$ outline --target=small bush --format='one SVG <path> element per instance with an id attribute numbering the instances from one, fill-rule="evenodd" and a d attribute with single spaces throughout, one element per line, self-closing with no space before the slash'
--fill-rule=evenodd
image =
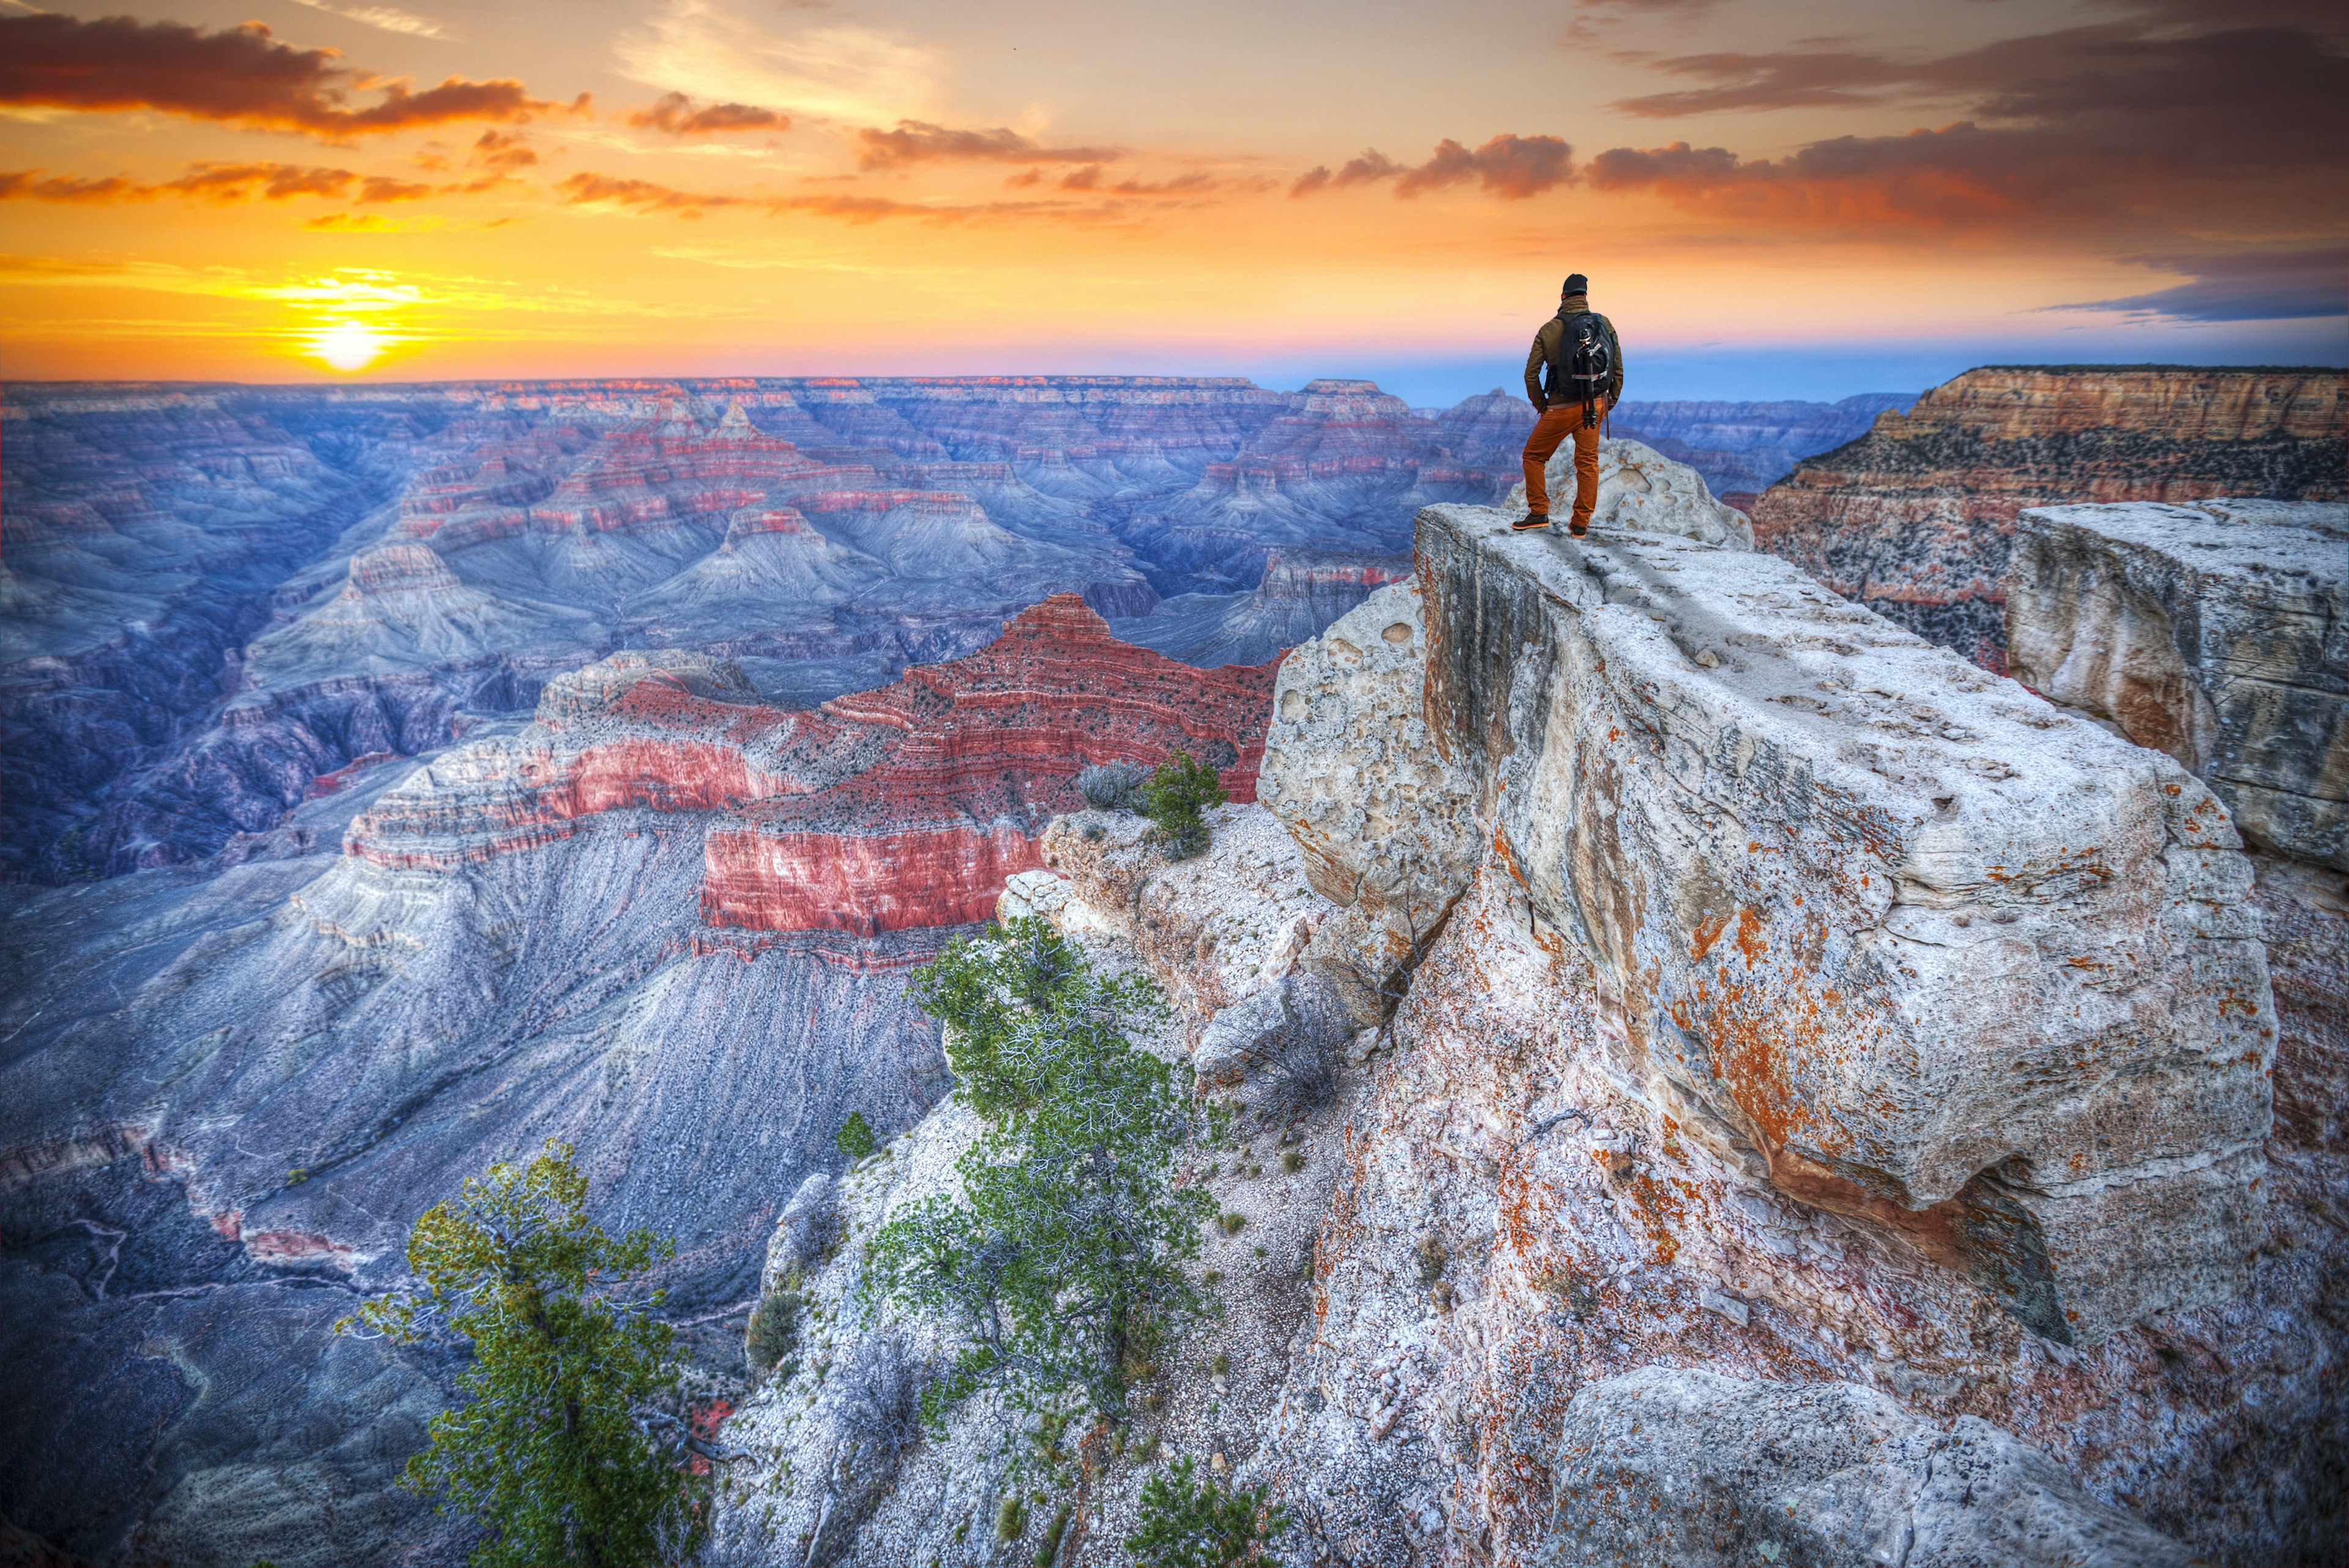
<path id="1" fill-rule="evenodd" d="M 1186 1456 L 1145 1482 L 1141 1494 L 1139 1529 L 1125 1540 L 1126 1550 L 1143 1568 L 1228 1568 L 1245 1562 L 1268 1560 L 1263 1549 L 1285 1532 L 1288 1521 L 1281 1507 L 1269 1502 L 1267 1486 L 1242 1490 L 1228 1490 L 1212 1477 L 1195 1480 L 1195 1461 Z"/>
<path id="2" fill-rule="evenodd" d="M 797 1320 L 801 1303 L 797 1290 L 788 1286 L 762 1296 L 754 1309 L 746 1333 L 745 1355 L 753 1370 L 762 1374 L 777 1366 L 795 1351 L 797 1341 Z"/>
<path id="3" fill-rule="evenodd" d="M 1151 777 L 1138 765 L 1129 762 L 1119 761 L 1086 767 L 1078 774 L 1075 782 L 1079 793 L 1094 809 L 1129 811 L 1135 809 L 1136 796 Z"/>
<path id="4" fill-rule="evenodd" d="M 996 1520 L 996 1532 L 999 1540 L 1008 1542 L 1017 1540 L 1026 1532 L 1026 1507 L 1018 1497 L 1006 1497 L 999 1505 Z"/>
<path id="5" fill-rule="evenodd" d="M 1305 1156 L 1301 1150 L 1292 1149 L 1283 1153 L 1281 1157 L 1281 1166 L 1287 1173 L 1295 1174 L 1301 1170 L 1305 1164 Z"/>
<path id="6" fill-rule="evenodd" d="M 851 1160 L 858 1160 L 869 1156 L 874 1151 L 876 1141 L 872 1127 L 861 1113 L 853 1111 L 838 1130 L 835 1140 L 839 1151 Z"/>
<path id="7" fill-rule="evenodd" d="M 1226 1235 L 1236 1235 L 1244 1228 L 1247 1222 L 1245 1216 L 1235 1212 L 1226 1212 L 1220 1217 L 1219 1224 Z"/>
<path id="8" fill-rule="evenodd" d="M 1134 808 L 1157 826 L 1165 840 L 1171 859 L 1186 859 L 1204 853 L 1210 844 L 1210 832 L 1204 816 L 1204 810 L 1229 800 L 1215 771 L 1198 764 L 1186 751 L 1176 749 L 1134 795 Z"/>

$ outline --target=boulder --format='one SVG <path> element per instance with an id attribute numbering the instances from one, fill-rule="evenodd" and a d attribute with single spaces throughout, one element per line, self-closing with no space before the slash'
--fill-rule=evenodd
<path id="1" fill-rule="evenodd" d="M 2098 1501 L 2043 1452 L 1982 1419 L 1962 1416 L 1946 1429 L 1915 1417 L 1886 1395 L 1848 1383 L 1794 1385 L 1754 1382 L 1699 1370 L 1651 1366 L 1596 1384 L 1577 1394 L 1566 1414 L 1554 1475 L 1554 1515 L 1539 1563 L 1672 1563 L 1677 1568 L 1744 1568 L 1756 1563 L 1797 1568 L 2183 1568 L 2196 1560 L 2187 1549 L 2124 1511 Z"/>
<path id="2" fill-rule="evenodd" d="M 1591 525 L 1607 530 L 1625 529 L 1675 535 L 1737 550 L 1754 549 L 1753 527 L 1744 514 L 1717 501 L 1694 468 L 1664 456 L 1640 441 L 1610 437 L 1600 441 L 1599 489 Z M 1562 517 L 1570 511 L 1576 486 L 1573 443 L 1562 444 L 1546 468 L 1554 513 Z M 1522 512 L 1526 501 L 1522 482 L 1509 493 L 1507 504 Z"/>
<path id="3" fill-rule="evenodd" d="M 2132 741 L 2168 753 L 2212 786 L 2253 844 L 2338 870 L 2349 870 L 2349 504 L 2221 500 L 2182 505 L 2139 503 L 2041 507 L 2021 513 L 2005 583 L 2010 670 L 2048 698 L 2109 722 Z"/>
<path id="4" fill-rule="evenodd" d="M 2223 806 L 2187 771 L 1837 598 L 1784 562 L 1650 534 L 1583 540 L 1513 534 L 1495 509 L 1433 505 L 1418 514 L 1418 582 L 1425 596 L 1428 723 L 1435 747 L 1470 781 L 1532 921 L 1588 953 L 1623 1076 L 1732 1158 L 1758 1151 L 1779 1189 L 1813 1205 L 1863 1218 L 1982 1285 L 2033 1331 L 2056 1341 L 2090 1340 L 2155 1313 L 2231 1296 L 2258 1242 L 2276 1024 L 2262 951 L 2241 909 L 2251 870 Z"/>
<path id="5" fill-rule="evenodd" d="M 1340 906 L 1407 911 L 1424 923 L 1435 917 L 1464 886 L 1481 846 L 1475 825 L 1476 802 L 1467 777 L 1450 764 L 1433 742 L 1422 711 L 1426 663 L 1421 592 L 1414 580 L 1381 589 L 1284 660 L 1277 680 L 1258 797 L 1299 844 L 1313 889 Z"/>

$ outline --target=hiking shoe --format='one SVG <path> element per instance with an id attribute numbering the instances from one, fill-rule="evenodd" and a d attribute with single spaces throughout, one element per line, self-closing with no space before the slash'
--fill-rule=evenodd
<path id="1" fill-rule="evenodd" d="M 1568 531 L 1571 537 L 1578 539 L 1588 536 L 1588 528 L 1581 520 L 1575 520 L 1570 523 Z"/>
<path id="2" fill-rule="evenodd" d="M 1532 531 L 1548 528 L 1551 520 L 1547 514 L 1530 512 L 1513 523 L 1511 527 L 1516 531 Z"/>

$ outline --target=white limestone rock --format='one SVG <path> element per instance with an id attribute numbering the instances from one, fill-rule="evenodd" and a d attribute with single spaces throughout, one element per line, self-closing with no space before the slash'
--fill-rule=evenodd
<path id="1" fill-rule="evenodd" d="M 2224 809 L 2189 774 L 1839 599 L 1785 563 L 1648 534 L 1585 542 L 1512 533 L 1497 510 L 1433 505 L 1417 520 L 1430 665 L 1425 709 L 1436 742 L 1494 804 L 1492 826 L 1533 919 L 1589 953 L 1629 1076 L 1726 1150 L 1759 1150 L 1779 1188 L 1813 1204 L 1864 1216 L 1995 1293 L 2025 1324 L 2056 1341 L 2091 1340 L 2152 1314 L 2232 1295 L 2258 1238 L 2275 1023 L 2261 950 L 2240 909 L 2251 874 Z"/>
<path id="2" fill-rule="evenodd" d="M 1763 1384 L 1698 1370 L 1655 1366 L 1596 1383 L 1575 1397 L 1560 1433 L 1551 1535 L 1533 1560 L 1545 1565 L 1599 1562 L 1670 1563 L 1682 1568 L 1743 1568 L 1756 1562 L 1831 1568 L 2188 1568 L 2196 1557 L 2134 1516 L 2095 1500 L 2042 1451 L 1973 1417 L 1961 1417 L 1947 1430 L 1917 1418 L 1884 1395 L 1847 1383 Z"/>
<path id="3" fill-rule="evenodd" d="M 2009 667 L 2015 677 L 2053 700 L 2110 722 L 2131 740 L 2168 753 L 2210 784 L 2254 844 L 2339 870 L 2349 870 L 2349 504 L 2217 499 L 2181 506 L 2144 502 L 2033 508 L 2021 514 L 2005 584 Z"/>
<path id="4" fill-rule="evenodd" d="M 1479 850 L 1473 785 L 1438 750 L 1423 716 L 1426 647 L 1420 590 L 1415 579 L 1381 589 L 1284 661 L 1275 687 L 1273 717 L 1258 784 L 1259 799 L 1297 843 L 1314 889 L 1340 907 L 1409 913 L 1423 924 L 1433 921 L 1464 886 Z"/>
<path id="5" fill-rule="evenodd" d="M 1599 492 L 1591 522 L 1594 528 L 1671 535 L 1734 550 L 1750 551 L 1754 547 L 1752 525 L 1745 514 L 1717 501 L 1695 469 L 1665 457 L 1640 441 L 1608 437 L 1599 443 Z M 1576 487 L 1573 444 L 1568 441 L 1550 458 L 1546 469 L 1553 514 L 1562 521 L 1571 512 Z M 1507 504 L 1521 514 L 1527 501 L 1522 482 L 1507 496 Z"/>

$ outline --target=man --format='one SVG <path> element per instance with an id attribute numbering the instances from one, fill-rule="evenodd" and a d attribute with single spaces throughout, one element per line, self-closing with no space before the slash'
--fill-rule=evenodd
<path id="1" fill-rule="evenodd" d="M 1547 528 L 1550 522 L 1546 463 L 1569 436 L 1575 444 L 1576 494 L 1568 529 L 1573 537 L 1584 537 L 1597 502 L 1599 446 L 1603 418 L 1619 399 L 1624 378 L 1621 355 L 1615 330 L 1608 318 L 1588 310 L 1587 277 L 1578 272 L 1565 278 L 1559 311 L 1537 332 L 1525 368 L 1525 386 L 1540 416 L 1522 452 L 1528 512 L 1512 525 L 1519 532 Z"/>

